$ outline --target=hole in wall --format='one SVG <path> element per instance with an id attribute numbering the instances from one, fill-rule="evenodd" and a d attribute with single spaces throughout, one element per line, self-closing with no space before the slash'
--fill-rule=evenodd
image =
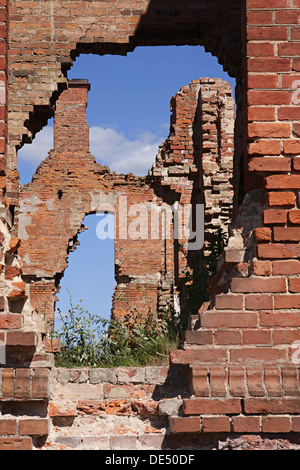
<path id="1" fill-rule="evenodd" d="M 166 46 L 162 47 L 139 47 L 127 56 L 97 56 L 90 54 L 81 54 L 68 73 L 68 79 L 79 78 L 87 79 L 92 86 L 88 94 L 87 119 L 90 129 L 90 150 L 98 162 L 119 173 L 133 173 L 138 176 L 145 175 L 154 162 L 159 146 L 168 137 L 170 124 L 170 99 L 183 86 L 200 77 L 218 77 L 230 82 L 231 86 L 235 90 L 235 80 L 229 77 L 217 60 L 201 46 Z M 109 314 L 111 306 L 112 287 L 109 294 L 109 306 L 99 310 L 99 304 L 103 304 L 107 290 L 100 280 L 100 272 L 96 276 L 93 270 L 95 253 L 101 253 L 98 265 L 102 267 L 106 281 L 110 277 L 111 286 L 114 284 L 114 265 L 112 244 L 110 260 L 105 263 L 105 257 L 108 252 L 106 241 L 96 239 L 95 229 L 91 227 L 90 216 L 87 215 L 89 230 L 79 235 L 80 246 L 69 256 L 69 265 L 61 281 L 61 289 L 56 307 L 62 310 L 69 309 L 69 299 L 68 288 L 75 302 L 82 297 L 87 309 L 101 316 Z M 51 119 L 43 130 L 37 134 L 32 144 L 25 144 L 18 154 L 18 165 L 22 184 L 29 183 L 37 166 L 47 155 L 53 145 L 53 120 Z M 74 264 L 78 264 L 75 270 L 78 281 L 73 280 L 71 274 Z M 93 234 L 94 241 L 86 241 L 86 233 Z M 60 189 L 56 195 L 60 199 L 64 194 Z M 89 304 L 90 299 L 96 303 Z"/>
<path id="2" fill-rule="evenodd" d="M 155 47 L 138 47 L 126 56 L 111 55 L 99 56 L 91 54 L 81 54 L 76 60 L 68 73 L 68 79 L 79 78 L 87 79 L 92 86 L 88 94 L 87 119 L 90 129 L 90 150 L 98 162 L 109 166 L 111 170 L 121 173 L 133 173 L 138 176 L 145 175 L 154 162 L 158 147 L 168 136 L 170 124 L 170 99 L 182 86 L 186 86 L 191 80 L 203 77 L 221 78 L 228 81 L 234 90 L 236 81 L 225 72 L 215 56 L 205 51 L 203 46 L 159 46 Z M 53 117 L 37 135 L 31 144 L 25 144 L 18 152 L 18 168 L 22 185 L 29 183 L 38 166 L 53 148 Z"/>
<path id="3" fill-rule="evenodd" d="M 73 253 L 70 253 L 68 266 L 60 283 L 60 291 L 57 297 L 55 324 L 58 329 L 61 325 L 61 320 L 58 311 L 59 309 L 62 315 L 68 315 L 71 304 L 75 307 L 78 302 L 82 299 L 80 303 L 85 310 L 93 315 L 97 315 L 108 320 L 111 313 L 113 292 L 116 284 L 114 278 L 114 240 L 110 237 L 114 230 L 114 218 L 113 214 L 108 214 L 98 213 L 85 216 L 83 224 L 86 229 L 77 236 L 79 243 Z M 107 225 L 107 239 L 104 231 L 100 232 L 104 235 L 99 239 L 99 230 L 97 229 L 104 218 Z"/>

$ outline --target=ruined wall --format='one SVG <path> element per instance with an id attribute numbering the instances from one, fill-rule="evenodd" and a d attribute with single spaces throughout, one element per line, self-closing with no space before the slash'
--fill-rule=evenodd
<path id="1" fill-rule="evenodd" d="M 199 429 L 203 413 L 210 412 L 219 414 L 215 421 L 215 430 L 224 428 L 246 433 L 291 433 L 283 445 L 299 444 L 299 366 L 297 345 L 299 341 L 298 282 L 299 243 L 297 214 L 298 210 L 298 181 L 297 158 L 298 153 L 297 124 L 299 117 L 299 104 L 296 80 L 299 76 L 298 35 L 299 2 L 273 2 L 267 6 L 264 2 L 248 0 L 246 4 L 245 19 L 246 23 L 244 48 L 248 107 L 244 110 L 245 161 L 244 180 L 247 193 L 236 218 L 231 225 L 229 244 L 222 259 L 214 297 L 210 309 L 201 311 L 191 322 L 184 350 L 174 352 L 171 361 L 177 364 L 190 364 L 195 397 L 185 403 L 184 409 L 185 419 Z M 214 373 L 219 379 L 219 392 L 227 397 L 240 397 L 230 405 L 236 406 L 237 419 L 233 418 L 234 411 L 218 407 L 212 383 Z M 232 436 L 227 438 L 229 447 L 235 448 L 235 440 Z M 266 435 L 265 441 L 252 445 L 261 448 L 267 447 Z M 237 447 L 244 448 L 241 439 Z"/>
<path id="2" fill-rule="evenodd" d="M 71 80 L 57 102 L 54 118 L 54 148 L 40 165 L 31 182 L 21 190 L 18 223 L 21 243 L 19 255 L 23 262 L 23 277 L 28 283 L 29 296 L 34 310 L 52 320 L 55 306 L 55 294 L 59 288 L 59 281 L 67 266 L 69 254 L 76 246 L 77 235 L 82 230 L 84 217 L 90 213 L 109 211 L 115 214 L 115 277 L 117 284 L 113 298 L 112 315 L 117 318 L 138 313 L 143 314 L 173 307 L 179 278 L 187 268 L 187 260 L 174 244 L 174 235 L 172 206 L 178 202 L 178 210 L 183 210 L 185 205 L 205 204 L 205 232 L 221 227 L 225 230 L 230 220 L 233 195 L 232 185 L 234 103 L 230 87 L 220 80 L 200 79 L 182 89 L 172 100 L 171 133 L 166 143 L 162 146 L 148 177 L 136 177 L 132 175 L 118 175 L 97 163 L 89 151 L 89 133 L 86 118 L 87 94 L 89 86 L 84 80 Z M 180 227 L 182 234 L 177 241 L 188 252 L 189 231 Z M 131 230 L 135 220 L 139 226 L 137 232 Z M 165 220 L 162 210 L 167 211 Z M 174 269 L 178 263 L 178 274 Z"/>
<path id="3" fill-rule="evenodd" d="M 86 215 L 95 213 L 112 212 L 115 217 L 115 276 L 117 285 L 114 295 L 112 315 L 118 318 L 138 311 L 143 314 L 150 310 L 155 314 L 157 310 L 158 294 L 163 269 L 173 272 L 171 257 L 167 257 L 165 244 L 161 240 L 161 222 L 157 229 L 158 233 L 151 237 L 150 212 L 146 214 L 146 225 L 142 223 L 132 237 L 129 224 L 138 216 L 132 209 L 143 207 L 147 211 L 152 203 L 161 206 L 162 202 L 155 194 L 146 179 L 128 175 L 118 175 L 97 163 L 89 151 L 89 131 L 86 119 L 87 93 L 89 86 L 85 81 L 73 80 L 68 83 L 68 90 L 64 91 L 57 103 L 54 122 L 54 147 L 39 167 L 31 183 L 25 186 L 20 193 L 19 234 L 21 245 L 19 254 L 23 262 L 23 276 L 29 284 L 29 297 L 32 301 L 32 308 L 53 321 L 56 293 L 59 289 L 59 281 L 68 265 L 69 253 L 76 248 L 78 234 L 84 229 L 83 222 Z M 101 239 L 93 249 L 101 249 Z"/>

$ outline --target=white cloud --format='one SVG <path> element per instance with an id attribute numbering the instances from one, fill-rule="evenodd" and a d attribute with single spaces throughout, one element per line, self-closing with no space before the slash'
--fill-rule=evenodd
<path id="1" fill-rule="evenodd" d="M 161 139 L 149 132 L 143 133 L 134 140 L 130 140 L 123 134 L 114 129 L 95 126 L 90 128 L 90 150 L 98 162 L 109 166 L 110 169 L 119 173 L 132 173 L 136 175 L 146 175 L 149 169 L 155 161 L 155 159 Z"/>
<path id="2" fill-rule="evenodd" d="M 35 164 L 37 165 L 47 157 L 49 152 L 53 147 L 53 126 L 46 126 L 37 134 L 31 144 L 24 144 L 22 148 L 18 152 L 18 159 L 19 159 L 30 164 Z"/>
<path id="3" fill-rule="evenodd" d="M 147 174 L 148 170 L 154 162 L 160 144 L 164 139 L 155 135 L 150 132 L 145 132 L 137 136 L 135 139 L 131 140 L 122 133 L 113 128 L 96 126 L 90 127 L 90 151 L 99 163 L 109 166 L 110 169 L 119 173 L 132 173 L 139 176 Z M 31 145 L 26 143 L 18 153 L 18 159 L 25 163 L 36 166 L 47 157 L 50 150 L 53 146 L 53 126 L 47 126 L 37 134 Z"/>

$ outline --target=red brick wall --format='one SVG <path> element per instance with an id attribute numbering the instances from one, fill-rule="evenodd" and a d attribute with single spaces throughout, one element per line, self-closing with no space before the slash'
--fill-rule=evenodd
<path id="1" fill-rule="evenodd" d="M 190 0 L 189 7 L 181 0 L 174 5 L 173 1 L 165 0 L 163 6 L 156 0 L 144 0 L 138 4 L 133 0 L 129 0 L 125 3 L 114 2 L 113 9 L 110 1 L 93 1 L 81 0 L 70 2 L 53 1 L 51 4 L 32 1 L 31 3 L 14 0 L 10 0 L 10 50 L 9 54 L 10 66 L 10 143 L 12 147 L 26 141 L 46 124 L 47 118 L 53 114 L 51 108 L 57 96 L 65 86 L 66 79 L 62 72 L 66 71 L 80 52 L 122 54 L 132 50 L 137 46 L 173 44 L 179 45 L 200 44 L 217 56 L 231 74 L 238 74 L 241 63 L 240 46 L 240 28 L 241 6 L 238 0 L 225 4 L 222 0 L 215 3 L 208 1 L 200 3 L 195 0 Z M 16 157 L 12 148 L 9 154 L 12 169 L 16 169 Z"/>
<path id="2" fill-rule="evenodd" d="M 87 92 L 89 85 L 84 81 L 68 81 L 68 89 L 63 92 L 57 103 L 54 121 L 54 148 L 40 166 L 31 183 L 21 191 L 20 206 L 19 232 L 22 239 L 20 255 L 23 261 L 23 273 L 31 279 L 30 288 L 30 298 L 33 309 L 53 320 L 55 293 L 59 289 L 58 281 L 67 267 L 69 254 L 76 245 L 77 235 L 82 229 L 82 224 L 86 215 L 107 209 L 115 213 L 115 257 L 117 285 L 113 303 L 113 316 L 120 317 L 137 311 L 142 314 L 151 310 L 154 315 L 157 309 L 160 281 L 159 277 L 165 267 L 164 245 L 160 240 L 161 224 L 156 239 L 151 236 L 151 221 L 150 204 L 155 198 L 160 206 L 161 202 L 155 195 L 146 178 L 138 178 L 132 175 L 117 175 L 96 162 L 89 152 L 89 131 L 86 118 Z M 132 205 L 142 204 L 146 211 L 146 233 L 142 234 L 142 239 L 134 240 L 129 232 L 131 223 L 139 214 L 129 215 Z M 122 223 L 123 209 L 128 213 L 125 229 L 125 238 L 120 237 L 120 229 L 124 231 Z M 147 285 L 147 295 L 143 293 Z"/>
<path id="3" fill-rule="evenodd" d="M 236 218 L 231 225 L 229 243 L 221 262 L 217 285 L 226 293 L 214 295 L 211 307 L 192 319 L 185 338 L 186 342 L 183 350 L 172 353 L 172 364 L 190 364 L 190 385 L 195 397 L 186 401 L 184 407 L 185 418 L 176 418 L 173 423 L 174 433 L 180 433 L 190 423 L 196 432 L 215 431 L 250 433 L 297 433 L 299 416 L 299 343 L 298 284 L 299 232 L 298 205 L 299 179 L 297 166 L 298 146 L 297 122 L 299 118 L 299 101 L 296 97 L 299 47 L 297 40 L 300 9 L 299 2 L 275 1 L 267 3 L 259 0 L 248 0 L 246 4 L 245 63 L 248 107 L 244 109 L 245 125 L 245 153 L 244 180 L 246 196 Z M 216 396 L 224 396 L 231 410 L 223 408 L 224 402 L 215 399 Z M 246 439 L 238 441 L 240 448 L 247 448 Z M 215 415 L 213 419 L 206 420 L 207 413 Z M 257 442 L 258 448 L 265 448 L 263 442 Z M 235 437 L 228 444 L 234 448 Z M 255 444 L 248 442 L 248 448 Z"/>

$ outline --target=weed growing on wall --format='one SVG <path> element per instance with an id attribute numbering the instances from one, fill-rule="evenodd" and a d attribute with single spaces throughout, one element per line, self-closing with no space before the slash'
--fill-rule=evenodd
<path id="1" fill-rule="evenodd" d="M 182 330 L 185 331 L 187 327 L 188 317 L 191 315 L 196 315 L 199 309 L 203 303 L 209 301 L 208 284 L 210 278 L 216 276 L 218 257 L 222 254 L 227 243 L 227 236 L 225 232 L 220 229 L 211 234 L 208 242 L 205 248 L 205 253 L 202 251 L 197 257 L 195 265 L 191 271 L 187 270 L 183 279 L 183 286 L 184 284 L 182 307 L 179 324 Z"/>
<path id="2" fill-rule="evenodd" d="M 124 319 L 105 319 L 97 315 L 93 315 L 84 308 L 81 300 L 73 307 L 71 296 L 69 313 L 64 315 L 59 312 L 62 324 L 59 331 L 51 329 L 50 336 L 60 340 L 60 350 L 55 354 L 56 366 L 75 367 L 81 366 L 96 367 L 111 367 L 157 365 L 168 363 L 169 351 L 180 347 L 182 335 L 186 329 L 189 316 L 197 313 L 202 303 L 209 300 L 208 287 L 208 279 L 216 274 L 218 258 L 225 248 L 227 239 L 225 234 L 220 230 L 212 235 L 204 253 L 199 254 L 197 267 L 191 272 L 187 271 L 184 278 L 184 304 L 179 315 L 166 311 L 160 314 L 155 314 L 149 310 L 147 314 L 141 314 L 133 308 Z"/>
<path id="3" fill-rule="evenodd" d="M 67 315 L 63 315 L 59 312 L 62 324 L 61 330 L 52 330 L 51 337 L 60 339 L 60 350 L 55 356 L 57 366 L 72 367 L 84 366 L 97 367 L 137 366 L 150 365 L 160 365 L 168 362 L 168 354 L 170 349 L 177 348 L 179 339 L 174 327 L 172 319 L 167 313 L 159 316 L 155 315 L 150 312 L 146 315 L 139 315 L 136 311 L 121 320 L 114 319 L 106 320 L 85 310 L 81 300 L 75 306 L 71 306 Z"/>

